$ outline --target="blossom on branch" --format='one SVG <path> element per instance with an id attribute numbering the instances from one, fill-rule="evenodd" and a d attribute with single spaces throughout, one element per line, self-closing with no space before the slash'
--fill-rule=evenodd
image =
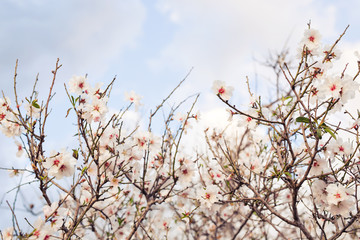
<path id="1" fill-rule="evenodd" d="M 82 76 L 74 76 L 70 79 L 69 84 L 69 91 L 72 93 L 76 93 L 74 94 L 80 95 L 87 92 L 88 91 L 90 86 L 89 85 L 86 78 Z"/>
<path id="2" fill-rule="evenodd" d="M 96 122 L 100 122 L 103 118 L 104 120 L 105 115 L 108 111 L 108 109 L 106 103 L 107 103 L 107 99 L 105 98 L 101 98 L 99 99 L 95 97 L 93 97 L 91 103 L 86 104 L 84 108 L 84 117 L 90 124 L 92 121 Z"/>
<path id="3" fill-rule="evenodd" d="M 49 175 L 54 177 L 58 180 L 62 179 L 64 177 L 68 177 L 73 175 L 75 170 L 76 160 L 70 153 L 64 150 L 62 151 L 57 153 L 53 151 L 50 157 L 46 159 L 44 163 L 43 164 L 48 170 Z"/>
<path id="4" fill-rule="evenodd" d="M 315 29 L 310 28 L 304 31 L 304 36 L 300 44 L 301 54 L 305 49 L 305 53 L 310 55 L 313 56 L 317 56 L 320 54 L 321 40 L 321 35 L 319 31 Z"/>
<path id="5" fill-rule="evenodd" d="M 231 86 L 226 86 L 224 81 L 217 80 L 213 82 L 213 84 L 212 88 L 213 92 L 224 100 L 229 100 L 232 96 L 232 95 L 234 88 Z"/>
<path id="6" fill-rule="evenodd" d="M 138 108 L 138 107 L 142 105 L 140 101 L 141 101 L 142 98 L 143 97 L 137 94 L 136 94 L 133 90 L 129 92 L 125 92 L 125 100 L 126 100 L 134 104 L 135 106 L 136 111 Z"/>

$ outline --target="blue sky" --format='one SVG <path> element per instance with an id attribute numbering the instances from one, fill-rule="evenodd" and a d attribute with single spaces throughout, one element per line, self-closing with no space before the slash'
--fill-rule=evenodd
<path id="1" fill-rule="evenodd" d="M 51 80 L 51 72 L 58 57 L 63 65 L 56 83 L 56 95 L 53 101 L 53 115 L 48 126 L 49 146 L 64 145 L 72 137 L 66 129 L 72 129 L 71 120 L 63 121 L 67 107 L 63 84 L 68 82 L 71 76 L 88 74 L 88 78 L 93 82 L 110 82 L 116 74 L 117 79 L 110 104 L 113 109 L 119 109 L 124 106 L 123 95 L 125 91 L 134 90 L 143 96 L 144 107 L 141 114 L 146 117 L 150 109 L 155 107 L 188 72 L 194 66 L 192 73 L 173 101 L 179 100 L 194 93 L 202 93 L 197 108 L 205 112 L 221 105 L 210 91 L 212 82 L 217 79 L 225 81 L 234 86 L 237 92 L 236 101 L 246 101 L 248 95 L 244 89 L 245 77 L 249 76 L 252 86 L 260 92 L 267 92 L 259 86 L 268 85 L 267 79 L 272 75 L 253 59 L 264 60 L 269 51 L 280 51 L 286 42 L 294 55 L 307 23 L 311 20 L 313 27 L 319 29 L 325 42 L 332 43 L 349 23 L 349 30 L 341 44 L 344 58 L 343 62 L 353 61 L 348 70 L 355 72 L 353 51 L 360 50 L 360 16 L 357 11 L 360 7 L 360 1 L 310 0 L 297 1 L 279 0 L 272 1 L 262 0 L 247 1 L 243 0 L 157 0 L 153 1 L 137 0 L 105 0 L 101 1 L 89 0 L 60 1 L 50 0 L 5 0 L 0 2 L 0 88 L 12 98 L 12 81 L 16 59 L 19 59 L 18 82 L 20 95 L 24 97 L 30 94 L 35 75 L 39 72 L 39 92 L 45 95 Z M 23 167 L 26 160 L 14 159 L 15 147 L 12 140 L 1 136 L 0 150 L 5 153 L 0 165 L 4 167 L 14 166 Z M 14 180 L 7 180 L 7 173 L 2 173 L 0 178 L 11 185 Z M 4 217 L 0 223 L 0 229 L 9 225 Z"/>

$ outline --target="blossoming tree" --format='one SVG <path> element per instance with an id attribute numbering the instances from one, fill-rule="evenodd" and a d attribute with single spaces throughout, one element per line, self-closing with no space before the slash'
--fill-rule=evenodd
<path id="1" fill-rule="evenodd" d="M 194 97 L 186 113 L 178 112 L 180 104 L 171 108 L 163 123 L 163 133 L 152 132 L 155 116 L 185 79 L 150 114 L 147 129 L 129 129 L 124 117 L 133 106 L 140 107 L 141 97 L 134 92 L 125 93 L 130 105 L 115 114 L 110 114 L 107 106 L 113 82 L 103 88 L 99 85 L 91 86 L 85 76 L 74 76 L 65 87 L 70 105 L 67 116 L 75 116 L 77 145 L 64 149 L 45 149 L 45 126 L 48 118 L 53 88 L 57 73 L 61 66 L 58 61 L 53 72 L 53 79 L 48 96 L 41 104 L 34 93 L 24 100 L 19 99 L 16 91 L 16 67 L 14 76 L 15 104 L 6 96 L 0 99 L 0 127 L 5 136 L 23 140 L 15 142 L 19 155 L 26 153 L 30 172 L 44 201 L 42 212 L 35 222 L 28 222 L 26 226 L 18 223 L 16 212 L 12 211 L 16 221 L 1 233 L 2 239 L 276 239 L 352 239 L 360 237 L 358 218 L 359 210 L 359 112 L 344 111 L 349 100 L 355 98 L 360 88 L 356 80 L 360 71 L 353 76 L 346 74 L 346 68 L 339 72 L 333 68 L 340 56 L 337 45 L 345 32 L 331 45 L 323 47 L 320 33 L 309 25 L 299 46 L 299 62 L 295 68 L 290 68 L 286 62 L 279 62 L 278 67 L 286 87 L 277 100 L 266 104 L 249 89 L 250 99 L 247 110 L 239 108 L 230 101 L 235 89 L 222 81 L 214 81 L 212 89 L 229 111 L 229 124 L 225 129 L 205 129 L 203 136 L 206 149 L 195 152 L 184 151 L 184 135 L 192 133 L 191 127 L 199 118 L 199 114 L 193 111 L 198 96 Z M 354 123 L 347 127 L 336 120 L 337 112 Z M 12 175 L 22 174 L 19 169 L 11 169 Z M 71 179 L 71 184 L 64 184 L 65 177 Z"/>

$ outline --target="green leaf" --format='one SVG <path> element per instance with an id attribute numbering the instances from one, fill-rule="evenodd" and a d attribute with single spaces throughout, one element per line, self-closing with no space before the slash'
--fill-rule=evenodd
<path id="1" fill-rule="evenodd" d="M 32 102 L 32 106 L 38 109 L 40 108 L 40 107 L 37 102 L 37 100 L 33 100 Z"/>
<path id="2" fill-rule="evenodd" d="M 84 173 L 88 168 L 86 165 L 82 170 L 81 172 L 82 176 Z"/>
<path id="3" fill-rule="evenodd" d="M 274 172 L 272 172 L 272 176 L 275 177 L 277 177 L 279 179 L 281 175 L 281 172 L 277 170 L 277 168 L 274 164 L 273 167 Z"/>
<path id="4" fill-rule="evenodd" d="M 287 96 L 287 97 L 283 98 L 283 101 L 287 107 L 288 106 L 291 105 L 292 101 L 293 101 L 293 97 L 290 96 Z M 287 102 L 285 103 L 286 100 Z M 288 102 L 287 100 L 289 100 Z"/>
<path id="5" fill-rule="evenodd" d="M 336 140 L 336 137 L 334 131 L 329 127 L 328 127 L 325 125 L 326 126 L 322 127 L 324 131 L 328 133 Z"/>
<path id="6" fill-rule="evenodd" d="M 296 120 L 296 122 L 310 123 L 310 119 L 305 117 L 297 117 Z"/>
<path id="7" fill-rule="evenodd" d="M 230 184 L 228 180 L 225 181 L 228 188 L 231 189 L 231 188 Z"/>
<path id="8" fill-rule="evenodd" d="M 182 215 L 181 219 L 188 218 L 189 217 L 187 213 L 182 213 Z"/>
<path id="9" fill-rule="evenodd" d="M 72 148 L 73 152 L 72 156 L 76 159 L 78 159 L 79 156 L 78 151 L 77 149 L 73 149 Z"/>
<path id="10" fill-rule="evenodd" d="M 69 113 L 72 108 L 69 108 L 67 111 L 67 113 L 65 117 L 66 119 L 68 117 Z"/>
<path id="11" fill-rule="evenodd" d="M 319 127 L 316 131 L 317 137 L 320 139 L 322 139 L 322 132 L 320 128 Z"/>
<path id="12" fill-rule="evenodd" d="M 125 219 L 126 218 L 122 218 L 118 217 L 117 219 L 119 226 L 121 226 Z"/>

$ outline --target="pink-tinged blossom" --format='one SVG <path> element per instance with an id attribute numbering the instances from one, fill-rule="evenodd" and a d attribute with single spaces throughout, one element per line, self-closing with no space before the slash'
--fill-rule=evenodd
<path id="1" fill-rule="evenodd" d="M 240 121 L 238 122 L 238 126 L 241 127 L 247 127 L 252 130 L 256 128 L 257 120 L 253 118 L 257 118 L 258 117 L 258 113 L 256 109 L 252 108 L 249 108 L 249 110 L 245 112 L 249 115 L 248 116 L 242 115 Z"/>
<path id="2" fill-rule="evenodd" d="M 170 227 L 170 226 L 172 222 L 170 218 L 162 218 L 160 222 L 161 226 L 159 226 L 160 230 L 162 227 L 165 231 L 171 228 Z"/>
<path id="3" fill-rule="evenodd" d="M 1 128 L 1 130 L 5 136 L 9 137 L 20 136 L 22 132 L 22 128 L 20 124 L 18 123 L 16 118 L 11 115 L 4 121 L 2 121 Z"/>
<path id="4" fill-rule="evenodd" d="M 18 176 L 22 174 L 24 172 L 22 170 L 16 169 L 7 170 L 10 172 L 9 175 L 11 177 Z"/>
<path id="5" fill-rule="evenodd" d="M 84 93 L 79 96 L 78 105 L 77 109 L 83 112 L 84 112 L 85 108 L 91 101 L 91 97 L 88 95 Z"/>
<path id="6" fill-rule="evenodd" d="M 15 141 L 16 147 L 17 145 L 17 150 L 16 157 L 21 157 L 24 152 L 23 146 L 22 143 L 21 143 L 17 141 Z"/>
<path id="7" fill-rule="evenodd" d="M 11 227 L 8 228 L 2 231 L 2 234 L 3 240 L 10 240 L 14 239 L 13 236 L 14 229 Z"/>
<path id="8" fill-rule="evenodd" d="M 360 86 L 356 81 L 353 81 L 352 77 L 346 74 L 345 74 L 343 78 L 342 79 L 342 88 L 340 92 L 340 96 L 341 98 L 340 100 L 341 104 L 344 104 L 348 102 L 348 100 L 353 99 L 355 96 L 355 92 L 356 94 L 359 90 L 359 86 Z"/>
<path id="9" fill-rule="evenodd" d="M 103 96 L 103 90 L 101 88 L 103 84 L 104 83 L 99 82 L 97 83 L 96 83 L 94 87 L 90 87 L 89 86 L 88 91 L 84 92 L 87 93 L 90 97 L 99 99 L 102 98 L 106 97 L 107 96 Z"/>
<path id="10" fill-rule="evenodd" d="M 103 170 L 110 173 L 111 172 L 113 172 L 115 165 L 115 157 L 114 159 L 109 151 L 103 151 L 105 152 L 100 152 L 99 157 L 99 163 Z"/>
<path id="11" fill-rule="evenodd" d="M 58 203 L 56 202 L 54 202 L 50 205 L 52 206 L 45 205 L 43 208 L 43 210 L 45 218 L 48 218 L 55 215 L 56 216 L 55 210 L 58 208 Z"/>
<path id="12" fill-rule="evenodd" d="M 105 115 L 108 111 L 108 109 L 106 105 L 106 99 L 103 98 L 99 99 L 93 97 L 91 103 L 86 104 L 84 110 L 84 117 L 90 124 L 92 121 L 97 122 L 101 121 L 105 116 Z"/>
<path id="13" fill-rule="evenodd" d="M 281 203 L 291 203 L 292 201 L 292 194 L 290 190 L 289 189 L 285 189 L 285 190 L 280 192 L 280 195 Z"/>
<path id="14" fill-rule="evenodd" d="M 153 217 L 155 221 L 154 222 L 154 229 L 156 229 L 157 234 L 160 235 L 161 235 L 163 231 L 167 231 L 172 230 L 173 224 L 174 220 L 167 216 L 166 217 L 166 213 L 164 213 L 164 211 L 159 210 L 161 211 L 156 212 Z"/>
<path id="15" fill-rule="evenodd" d="M 185 120 L 187 118 L 187 114 L 179 112 L 174 116 L 174 119 L 181 122 Z"/>
<path id="16" fill-rule="evenodd" d="M 319 80 L 326 76 L 326 74 L 325 74 L 329 68 L 329 66 L 324 64 L 321 62 L 317 62 L 317 63 L 313 65 L 310 69 L 310 72 L 313 78 Z"/>
<path id="17" fill-rule="evenodd" d="M 36 222 L 33 225 L 34 228 L 29 239 L 30 240 L 49 240 L 53 237 L 50 236 L 54 233 L 54 231 L 50 226 L 46 225 L 45 225 L 44 221 L 40 218 L 38 218 Z"/>
<path id="18" fill-rule="evenodd" d="M 351 214 L 349 213 L 354 210 L 355 202 L 349 199 L 346 200 L 344 200 L 337 203 L 339 204 L 330 204 L 329 208 L 329 212 L 333 215 L 340 215 L 343 217 L 347 217 Z"/>
<path id="19" fill-rule="evenodd" d="M 162 155 L 160 154 L 155 154 L 154 156 L 150 158 L 151 160 L 149 166 L 149 168 L 153 168 L 158 169 L 162 167 L 164 163 L 164 159 Z"/>
<path id="20" fill-rule="evenodd" d="M 329 77 L 325 78 L 323 83 L 319 88 L 319 96 L 320 98 L 325 100 L 326 99 L 332 98 L 336 100 L 336 99 L 340 98 L 341 95 L 340 94 L 342 90 L 343 84 L 343 83 L 340 77 Z"/>
<path id="21" fill-rule="evenodd" d="M 230 109 L 226 109 L 226 110 L 228 114 L 228 119 L 226 119 L 230 122 L 233 120 L 233 116 L 236 114 L 238 114 Z"/>
<path id="22" fill-rule="evenodd" d="M 101 140 L 100 138 L 101 143 L 100 143 L 102 147 L 107 147 L 105 146 L 113 147 L 116 142 L 118 139 L 120 135 L 119 129 L 117 129 L 114 127 L 107 127 L 101 136 Z"/>
<path id="23" fill-rule="evenodd" d="M 188 129 L 192 129 L 192 125 L 190 123 L 189 119 L 192 118 L 191 114 L 188 118 L 188 115 L 185 113 L 178 112 L 174 117 L 174 119 L 182 123 L 183 125 L 184 133 L 187 134 Z M 195 116 L 197 116 L 196 114 Z"/>
<path id="24" fill-rule="evenodd" d="M 97 176 L 97 168 L 96 164 L 91 164 L 87 169 L 86 171 L 89 176 Z"/>
<path id="25" fill-rule="evenodd" d="M 116 221 L 117 217 L 117 213 L 118 209 L 116 205 L 114 203 L 107 206 L 107 207 L 103 209 L 104 214 L 109 218 L 111 222 L 112 222 Z M 100 215 L 102 218 L 106 219 L 106 217 L 102 215 Z"/>
<path id="26" fill-rule="evenodd" d="M 313 162 L 311 167 L 310 174 L 311 176 L 315 176 L 320 175 L 324 173 L 328 173 L 330 170 L 329 166 L 328 168 L 328 164 L 326 160 L 327 159 L 321 158 L 315 158 Z"/>
<path id="27" fill-rule="evenodd" d="M 331 68 L 333 64 L 332 65 L 333 60 L 337 60 L 340 59 L 342 53 L 337 47 L 337 46 L 334 47 L 330 53 L 330 49 L 334 46 L 328 45 L 327 44 L 324 48 L 323 52 L 323 56 L 325 59 L 325 60 L 324 64 Z"/>
<path id="28" fill-rule="evenodd" d="M 134 139 L 139 149 L 147 149 L 148 147 L 152 149 L 158 149 L 160 146 L 160 139 L 157 135 L 156 137 L 152 132 L 139 132 L 134 135 Z"/>
<path id="29" fill-rule="evenodd" d="M 116 151 L 118 152 L 121 159 L 121 161 L 125 161 L 126 163 L 130 163 L 134 161 L 137 161 L 141 159 L 143 153 L 137 149 L 134 148 L 126 143 L 124 144 L 123 144 L 116 146 Z"/>
<path id="30" fill-rule="evenodd" d="M 320 44 L 321 36 L 319 31 L 315 29 L 309 28 L 304 31 L 304 36 L 302 42 L 309 45 L 311 44 L 315 44 L 316 45 Z"/>
<path id="31" fill-rule="evenodd" d="M 311 185 L 312 193 L 314 197 L 316 202 L 319 206 L 323 206 L 323 207 L 327 206 L 327 197 L 328 193 L 326 189 L 327 188 L 327 184 L 322 180 L 320 180 L 316 179 Z"/>
<path id="32" fill-rule="evenodd" d="M 69 90 L 72 94 L 73 93 L 80 95 L 85 92 L 89 89 L 89 85 L 86 78 L 82 76 L 74 76 L 70 79 L 69 84 Z"/>
<path id="33" fill-rule="evenodd" d="M 329 184 L 326 189 L 326 190 L 328 194 L 326 199 L 329 204 L 328 209 L 332 215 L 342 215 L 343 217 L 347 217 L 354 208 L 355 203 L 353 198 L 351 197 L 354 193 L 354 191 L 353 190 L 349 188 L 345 188 L 345 187 L 338 183 L 336 184 Z"/>
<path id="34" fill-rule="evenodd" d="M 136 111 L 138 108 L 138 107 L 142 105 L 140 101 L 141 101 L 142 98 L 143 97 L 137 94 L 136 94 L 133 90 L 129 92 L 125 92 L 125 100 L 126 100 L 134 104 L 135 106 Z"/>
<path id="35" fill-rule="evenodd" d="M 53 202 L 51 206 L 45 205 L 43 208 L 43 210 L 45 218 L 50 218 L 51 227 L 54 229 L 58 229 L 62 226 L 63 222 L 63 219 L 66 217 L 68 210 L 62 207 L 59 207 L 58 202 Z"/>
<path id="36" fill-rule="evenodd" d="M 140 134 L 142 133 L 138 133 L 138 135 L 137 133 L 135 137 L 134 135 L 134 139 L 137 144 L 137 146 L 141 149 L 146 149 L 147 145 L 147 134 L 144 133 Z"/>
<path id="37" fill-rule="evenodd" d="M 117 189 L 119 185 L 119 180 L 120 182 L 119 178 L 113 177 L 112 177 L 109 179 L 110 185 L 112 188 L 116 189 L 116 191 L 118 191 Z"/>
<path id="38" fill-rule="evenodd" d="M 315 104 L 319 103 L 320 98 L 324 96 L 321 96 L 320 90 L 322 83 L 322 81 L 318 79 L 314 79 L 310 88 L 309 95 L 309 103 L 313 105 L 317 105 Z"/>
<path id="39" fill-rule="evenodd" d="M 311 28 L 306 30 L 305 30 L 303 39 L 302 40 L 300 43 L 301 52 L 302 52 L 305 45 L 305 50 L 307 54 L 309 54 L 313 56 L 317 56 L 320 52 L 321 42 L 321 36 L 318 30 L 312 29 Z"/>
<path id="40" fill-rule="evenodd" d="M 192 115 L 192 119 L 193 118 L 197 121 L 199 121 L 201 118 L 201 113 L 202 112 L 198 111 L 196 113 Z"/>
<path id="41" fill-rule="evenodd" d="M 10 105 L 10 101 L 6 96 L 5 99 L 0 98 L 0 123 L 1 125 L 2 121 L 6 121 L 7 115 L 12 112 L 10 112 L 10 108 L 9 103 Z"/>
<path id="42" fill-rule="evenodd" d="M 59 153 L 52 153 L 51 157 L 47 158 L 43 165 L 48 169 L 48 172 L 50 176 L 54 176 L 58 180 L 63 178 L 64 177 L 68 177 L 73 175 L 75 171 L 76 160 L 69 152 L 63 151 Z"/>
<path id="43" fill-rule="evenodd" d="M 199 198 L 200 203 L 204 205 L 208 208 L 210 208 L 217 200 L 219 193 L 218 195 L 218 190 L 216 186 L 214 185 L 210 185 L 205 188 L 200 189 L 199 196 L 198 200 Z"/>
<path id="44" fill-rule="evenodd" d="M 224 100 L 229 100 L 232 96 L 232 95 L 234 88 L 231 86 L 226 86 L 224 81 L 217 80 L 213 82 L 213 84 L 212 89 L 215 94 L 219 96 Z"/>
<path id="45" fill-rule="evenodd" d="M 6 96 L 4 100 L 4 98 L 0 98 L 0 110 L 8 111 L 10 109 L 10 105 L 11 103 L 9 98 L 7 97 Z"/>
<path id="46" fill-rule="evenodd" d="M 83 189 L 81 192 L 80 199 L 80 203 L 84 205 L 85 205 L 89 204 L 92 198 L 92 197 L 91 193 L 87 190 Z"/>
<path id="47" fill-rule="evenodd" d="M 341 138 L 337 138 L 337 140 L 336 141 L 332 141 L 328 144 L 327 149 L 327 150 L 332 156 L 337 155 L 349 155 L 352 153 L 353 149 L 351 143 L 347 141 L 345 143 Z"/>
<path id="48" fill-rule="evenodd" d="M 0 124 L 4 119 L 5 121 L 6 115 L 7 112 L 5 111 L 0 111 Z"/>
<path id="49" fill-rule="evenodd" d="M 350 197 L 346 188 L 340 184 L 329 184 L 326 188 L 326 192 L 328 193 L 327 198 L 328 203 L 337 205 L 340 202 L 348 199 Z"/>
<path id="50" fill-rule="evenodd" d="M 194 164 L 183 164 L 179 169 L 179 183 L 180 181 L 181 185 L 186 186 L 190 185 L 194 176 L 195 176 L 195 169 L 193 165 Z"/>
<path id="51" fill-rule="evenodd" d="M 247 164 L 246 162 L 246 165 L 250 171 L 251 171 L 257 174 L 260 174 L 263 169 L 261 161 L 258 157 L 254 157 L 247 159 L 249 160 Z"/>

